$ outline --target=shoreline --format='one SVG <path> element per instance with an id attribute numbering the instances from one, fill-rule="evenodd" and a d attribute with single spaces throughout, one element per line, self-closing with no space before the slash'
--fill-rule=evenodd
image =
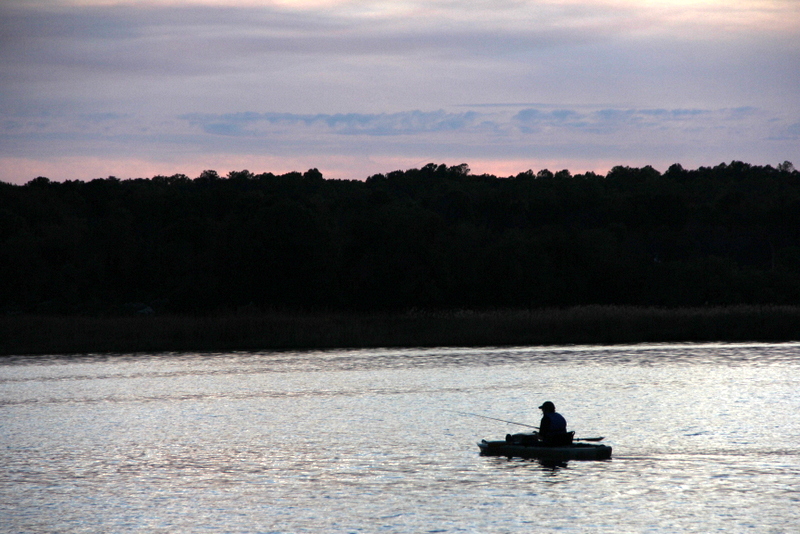
<path id="1" fill-rule="evenodd" d="M 231 314 L 212 316 L 161 315 L 142 317 L 31 316 L 25 315 L 0 317 L 0 356 L 109 353 L 257 351 L 395 347 L 601 345 L 670 342 L 786 342 L 800 340 L 800 306 L 742 306 L 671 309 L 627 306 L 589 306 L 559 309 L 473 311 L 469 310 L 437 311 L 413 311 L 402 313 L 294 313 Z"/>

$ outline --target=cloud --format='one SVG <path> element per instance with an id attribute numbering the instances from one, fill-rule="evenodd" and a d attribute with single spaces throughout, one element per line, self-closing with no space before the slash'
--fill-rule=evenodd
<path id="1" fill-rule="evenodd" d="M 474 110 L 451 112 L 442 110 L 427 112 L 417 110 L 390 114 L 314 114 L 271 113 L 193 114 L 180 117 L 191 127 L 194 135 L 204 136 L 204 143 L 225 146 L 297 154 L 305 152 L 323 153 L 360 152 L 388 155 L 392 153 L 423 157 L 426 152 L 443 154 L 467 161 L 472 157 L 491 158 L 507 157 L 512 158 L 558 156 L 569 158 L 585 156 L 607 159 L 618 153 L 628 157 L 659 159 L 668 154 L 677 159 L 682 156 L 697 157 L 705 152 L 724 153 L 737 160 L 736 151 L 746 152 L 772 143 L 792 127 L 782 119 L 757 108 L 714 109 L 614 108 L 585 106 L 570 108 L 543 105 L 518 109 L 504 105 L 493 108 L 485 105 Z"/>
<path id="2" fill-rule="evenodd" d="M 786 0 L 652 0 L 543 0 L 313 1 L 249 2 L 37 0 L 0 3 L 0 136 L 1 180 L 40 161 L 49 170 L 57 158 L 84 158 L 86 162 L 113 160 L 142 170 L 163 162 L 207 160 L 293 162 L 312 160 L 364 162 L 428 161 L 439 158 L 490 161 L 574 161 L 654 164 L 659 161 L 708 164 L 733 159 L 770 162 L 796 159 L 800 114 L 800 3 Z M 108 172 L 124 177 L 124 168 Z"/>
<path id="3" fill-rule="evenodd" d="M 239 6 L 165 2 L 105 4 L 54 2 L 51 8 L 8 6 L 2 12 L 3 58 L 18 67 L 37 65 L 139 75 L 237 72 L 275 54 L 324 57 L 369 57 L 433 55 L 446 58 L 525 57 L 536 51 L 643 39 L 642 34 L 658 29 L 660 37 L 672 35 L 673 40 L 707 41 L 709 33 L 692 31 L 687 36 L 681 28 L 711 25 L 707 21 L 716 19 L 757 20 L 776 37 L 798 11 L 789 4 L 774 3 L 770 11 L 758 2 L 738 2 L 735 9 L 703 2 L 699 8 L 686 5 L 679 10 L 655 6 L 645 10 L 631 2 L 474 2 L 456 2 L 405 2 L 400 17 L 396 10 L 383 11 L 379 2 L 334 2 L 321 9 L 294 9 L 276 4 Z M 732 40 L 738 35 L 728 23 L 723 34 L 712 40 Z M 699 11 L 707 16 L 699 20 L 688 15 Z M 680 13 L 681 26 L 672 22 L 676 13 Z M 796 34 L 798 23 L 788 28 L 792 37 Z"/>
<path id="4" fill-rule="evenodd" d="M 667 158 L 676 161 L 713 155 L 714 160 L 757 159 L 760 151 L 776 158 L 792 159 L 791 139 L 797 139 L 798 123 L 761 109 L 750 107 L 709 109 L 693 108 L 620 108 L 589 106 L 564 107 L 557 105 L 518 106 L 486 104 L 472 109 L 370 113 L 311 114 L 280 112 L 191 113 L 162 118 L 158 128 L 138 114 L 100 113 L 60 114 L 0 122 L 0 155 L 21 158 L 35 158 L 46 145 L 49 157 L 71 157 L 79 154 L 136 159 L 145 154 L 154 159 L 167 160 L 180 155 L 201 154 L 208 159 L 253 155 L 294 158 L 353 155 L 426 159 L 428 153 L 469 162 L 473 158 L 492 159 L 555 158 L 642 159 L 652 164 Z"/>
<path id="5" fill-rule="evenodd" d="M 430 112 L 416 110 L 404 112 L 387 114 L 365 114 L 361 113 L 333 114 L 256 113 L 252 112 L 217 115 L 209 114 L 190 114 L 179 117 L 194 125 L 200 126 L 205 133 L 230 136 L 252 136 L 266 135 L 271 132 L 284 131 L 286 127 L 298 127 L 320 130 L 327 134 L 383 136 L 460 131 L 471 129 L 478 125 L 481 115 L 474 111 L 450 113 L 441 110 Z M 483 123 L 479 126 L 486 127 L 488 123 Z"/>
<path id="6" fill-rule="evenodd" d="M 390 16 L 372 16 L 348 10 L 349 4 L 330 11 L 296 11 L 275 6 L 238 8 L 201 5 L 87 5 L 42 9 L 5 7 L 0 18 L 3 40 L 1 55 L 6 73 L 13 68 L 30 80 L 72 78 L 79 72 L 86 76 L 125 76 L 168 77 L 237 74 L 252 69 L 270 71 L 280 67 L 272 62 L 285 62 L 288 54 L 303 62 L 312 57 L 327 61 L 331 58 L 352 59 L 356 57 L 379 58 L 405 57 L 417 59 L 492 58 L 529 54 L 533 51 L 593 42 L 608 36 L 612 30 L 597 24 L 565 25 L 547 15 L 528 24 L 497 17 L 476 18 L 474 12 L 468 19 L 452 7 L 435 9 L 420 7 L 403 19 Z M 443 18 L 431 17 L 440 12 Z"/>
<path id="7" fill-rule="evenodd" d="M 695 132 L 704 131 L 709 133 L 726 129 L 731 133 L 737 129 L 748 130 L 769 129 L 771 120 L 781 120 L 774 117 L 770 118 L 762 110 L 747 106 L 736 108 L 710 109 L 686 108 L 669 109 L 606 108 L 590 109 L 586 107 L 575 109 L 554 109 L 526 108 L 519 111 L 512 117 L 512 121 L 522 133 L 531 134 L 559 131 L 575 134 L 592 134 L 598 137 L 634 132 L 638 135 L 645 133 L 649 137 L 666 135 L 678 138 L 687 132 Z"/>
<path id="8" fill-rule="evenodd" d="M 374 137 L 430 134 L 435 136 L 440 134 L 483 135 L 490 133 L 510 138 L 518 134 L 537 134 L 545 129 L 572 134 L 593 134 L 599 137 L 612 135 L 622 130 L 632 131 L 671 132 L 676 135 L 689 130 L 697 131 L 704 130 L 770 128 L 772 123 L 782 121 L 755 107 L 711 109 L 682 109 L 593 108 L 586 106 L 571 109 L 554 106 L 524 107 L 515 112 L 513 108 L 523 106 L 503 104 L 495 106 L 484 104 L 473 110 L 456 112 L 415 110 L 395 113 L 368 114 L 360 113 L 338 114 L 309 114 L 245 112 L 225 114 L 188 114 L 177 117 L 209 135 L 258 138 L 293 132 L 312 131 L 323 136 L 363 136 Z M 496 107 L 496 111 L 486 111 L 490 107 Z"/>

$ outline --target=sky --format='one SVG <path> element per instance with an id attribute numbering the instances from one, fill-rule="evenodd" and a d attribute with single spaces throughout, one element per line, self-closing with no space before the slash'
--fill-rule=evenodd
<path id="1" fill-rule="evenodd" d="M 537 169 L 606 172 L 615 165 L 694 168 L 738 160 L 762 166 L 791 161 L 800 167 L 800 0 L 422 0 L 418 1 L 324 0 L 241 1 L 231 0 L 4 0 L 0 5 L 0 182 L 23 183 L 42 175 L 54 180 L 148 177 L 181 173 L 195 178 L 205 169 L 280 173 L 318 168 L 326 178 L 355 179 L 431 163 L 468 164 L 472 173 L 506 176 Z"/>

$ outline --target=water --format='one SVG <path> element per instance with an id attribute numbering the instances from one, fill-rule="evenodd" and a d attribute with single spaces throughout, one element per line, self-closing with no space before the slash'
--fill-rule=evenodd
<path id="1" fill-rule="evenodd" d="M 0 532 L 207 532 L 244 533 L 599 532 L 800 532 L 800 345 L 688 345 L 615 347 L 389 350 L 271 353 L 129 355 L 6 359 L 0 363 Z M 615 451 L 612 460 L 549 466 L 532 461 L 479 456 L 475 443 L 525 429 L 518 426 L 452 413 L 459 410 L 537 425 L 538 404 L 552 399 L 580 437 L 604 436 Z"/>

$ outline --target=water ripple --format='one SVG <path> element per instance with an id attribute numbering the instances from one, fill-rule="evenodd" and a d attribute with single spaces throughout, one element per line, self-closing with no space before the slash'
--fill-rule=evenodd
<path id="1" fill-rule="evenodd" d="M 18 358 L 0 363 L 0 532 L 387 532 L 404 534 L 422 532 L 791 532 L 800 529 L 800 448 L 800 357 L 800 344 L 675 344 L 642 346 L 334 351 L 212 354 L 96 355 L 84 357 Z M 604 435 L 615 452 L 611 461 L 553 463 L 479 456 L 475 441 L 500 437 L 520 427 L 452 412 L 472 412 L 535 425 L 540 401 L 552 399 L 580 435 Z"/>

